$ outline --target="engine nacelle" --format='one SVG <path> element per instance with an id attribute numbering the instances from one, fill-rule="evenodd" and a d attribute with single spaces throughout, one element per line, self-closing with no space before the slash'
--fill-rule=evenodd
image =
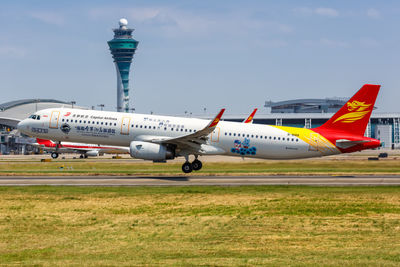
<path id="1" fill-rule="evenodd" d="M 156 161 L 164 161 L 168 159 L 174 159 L 175 157 L 175 149 L 171 147 L 169 147 L 165 145 L 156 144 L 148 142 L 138 141 L 132 141 L 130 144 L 130 153 L 131 157 L 140 159 Z"/>
<path id="2" fill-rule="evenodd" d="M 99 152 L 96 150 L 90 150 L 92 151 L 87 151 L 85 154 L 86 156 L 95 157 L 99 156 Z"/>

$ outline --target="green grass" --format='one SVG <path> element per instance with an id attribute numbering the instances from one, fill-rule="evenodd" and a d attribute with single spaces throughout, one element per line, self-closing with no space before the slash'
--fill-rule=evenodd
<path id="1" fill-rule="evenodd" d="M 384 160 L 378 161 L 356 160 L 298 160 L 296 161 L 272 161 L 250 162 L 205 162 L 202 170 L 192 174 L 207 175 L 263 174 L 341 174 L 345 173 L 362 174 L 372 174 L 376 173 L 385 174 L 400 174 L 400 165 L 397 160 Z M 112 175 L 150 175 L 154 174 L 161 175 L 165 174 L 172 175 L 183 175 L 181 169 L 181 163 L 174 162 L 165 164 L 161 163 L 131 163 L 126 161 L 116 162 L 65 161 L 43 162 L 0 162 L 0 174 L 6 175 L 29 174 L 50 174 L 54 175 L 73 174 L 86 174 L 97 175 L 101 174 Z"/>
<path id="2" fill-rule="evenodd" d="M 275 186 L 219 187 L 42 187 L 0 187 L 0 265 L 28 265 L 51 266 L 57 265 L 116 266 L 159 265 L 163 266 L 200 265 L 206 266 L 283 265 L 308 266 L 313 265 L 336 266 L 399 266 L 400 259 L 400 187 L 297 187 Z"/>

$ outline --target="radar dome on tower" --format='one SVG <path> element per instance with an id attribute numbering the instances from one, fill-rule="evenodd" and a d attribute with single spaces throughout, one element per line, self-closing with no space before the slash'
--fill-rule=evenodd
<path id="1" fill-rule="evenodd" d="M 119 21 L 119 24 L 121 28 L 126 28 L 126 27 L 128 23 L 127 19 L 123 18 L 122 17 Z"/>

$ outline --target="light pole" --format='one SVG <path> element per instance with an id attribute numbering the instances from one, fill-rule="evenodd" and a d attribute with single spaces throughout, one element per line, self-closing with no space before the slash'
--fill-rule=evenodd
<path id="1" fill-rule="evenodd" d="M 103 109 L 105 106 L 105 104 L 100 104 L 98 105 L 101 109 L 102 112 L 103 110 Z"/>
<path id="2" fill-rule="evenodd" d="M 71 107 L 73 110 L 75 103 L 76 105 L 76 101 L 71 101 Z"/>

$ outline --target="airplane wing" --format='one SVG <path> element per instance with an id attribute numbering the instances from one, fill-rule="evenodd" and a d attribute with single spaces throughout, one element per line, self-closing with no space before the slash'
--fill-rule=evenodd
<path id="1" fill-rule="evenodd" d="M 256 107 L 247 119 L 242 122 L 245 123 L 251 123 L 253 122 L 253 118 L 256 112 L 257 112 L 257 108 Z"/>
<path id="2" fill-rule="evenodd" d="M 139 137 L 140 140 L 150 142 L 161 144 L 171 144 L 176 145 L 179 149 L 184 150 L 188 150 L 202 153 L 209 152 L 215 150 L 211 146 L 205 145 L 208 138 L 207 136 L 212 133 L 218 124 L 225 110 L 226 109 L 221 109 L 217 116 L 204 128 L 191 134 L 181 136 L 177 137 L 171 137 L 149 136 L 143 136 Z"/>

